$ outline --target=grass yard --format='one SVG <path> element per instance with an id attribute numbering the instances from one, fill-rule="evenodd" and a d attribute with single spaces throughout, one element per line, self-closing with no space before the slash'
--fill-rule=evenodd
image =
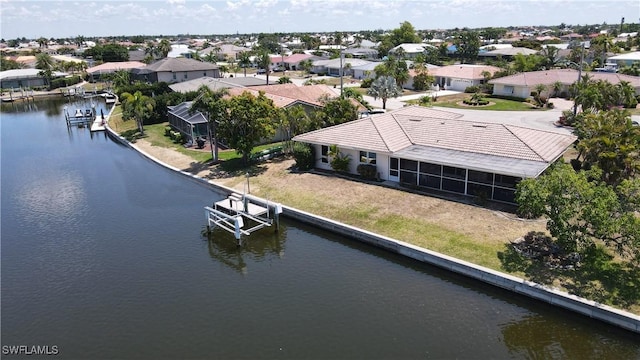
<path id="1" fill-rule="evenodd" d="M 485 106 L 471 106 L 463 104 L 462 101 L 471 97 L 471 94 L 465 93 L 450 95 L 438 97 L 437 101 L 430 103 L 434 106 L 450 108 L 484 110 L 513 111 L 525 111 L 536 110 L 540 111 L 542 109 L 536 109 L 527 102 L 523 102 L 494 98 L 487 96 L 486 99 L 490 101 L 490 104 Z M 411 100 L 406 103 L 415 104 L 419 104 L 419 100 Z"/>

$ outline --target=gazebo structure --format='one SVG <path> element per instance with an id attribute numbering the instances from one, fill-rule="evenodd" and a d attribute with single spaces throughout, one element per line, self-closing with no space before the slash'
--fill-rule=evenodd
<path id="1" fill-rule="evenodd" d="M 187 138 L 187 142 L 195 143 L 195 142 L 198 137 L 206 138 L 208 134 L 206 117 L 201 112 L 196 112 L 190 113 L 190 108 L 193 102 L 185 102 L 174 106 L 169 106 L 168 115 L 170 126 L 181 133 Z"/>

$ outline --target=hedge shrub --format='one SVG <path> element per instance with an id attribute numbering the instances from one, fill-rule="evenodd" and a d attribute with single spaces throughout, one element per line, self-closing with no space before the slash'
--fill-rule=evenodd
<path id="1" fill-rule="evenodd" d="M 293 147 L 293 156 L 295 160 L 297 169 L 305 171 L 313 168 L 315 164 L 315 159 L 314 148 L 308 144 L 304 143 L 296 142 Z"/>

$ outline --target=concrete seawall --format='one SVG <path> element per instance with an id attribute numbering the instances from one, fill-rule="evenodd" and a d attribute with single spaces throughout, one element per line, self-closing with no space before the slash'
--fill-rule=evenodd
<path id="1" fill-rule="evenodd" d="M 475 279 L 538 300 L 629 330 L 640 334 L 640 316 L 604 305 L 529 281 L 432 251 L 332 220 L 283 205 L 283 215 L 292 219 L 324 229 L 377 247 Z M 217 192 L 223 195 L 228 195 L 237 190 L 216 184 L 183 171 L 163 162 L 140 150 L 135 149 L 146 157 L 167 168 L 175 171 L 195 181 L 212 187 Z M 134 148 L 128 141 L 114 132 L 107 125 L 107 132 L 111 138 L 129 147 Z M 248 194 L 249 198 L 254 198 L 264 202 L 265 200 Z"/>

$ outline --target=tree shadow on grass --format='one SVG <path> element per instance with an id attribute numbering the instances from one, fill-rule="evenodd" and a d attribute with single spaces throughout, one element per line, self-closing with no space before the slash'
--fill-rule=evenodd
<path id="1" fill-rule="evenodd" d="M 497 253 L 503 269 L 510 273 L 524 273 L 526 279 L 540 284 L 547 285 L 561 286 L 567 292 L 596 302 L 624 309 L 640 306 L 640 268 L 626 262 L 615 261 L 612 255 L 608 254 L 604 248 L 594 247 L 585 252 L 578 266 L 571 268 L 550 266 L 549 257 L 531 258 L 519 252 L 513 244 L 505 244 L 505 250 Z"/>
<path id="2" fill-rule="evenodd" d="M 216 165 L 214 165 L 207 163 L 201 163 L 193 162 L 188 170 L 194 174 L 207 168 L 210 168 L 210 173 L 203 177 L 210 180 L 213 179 L 218 179 L 231 178 L 241 176 L 246 176 L 247 173 L 250 176 L 257 176 L 267 171 L 267 166 L 263 164 L 255 162 L 251 162 L 247 164 L 244 163 L 241 158 L 235 158 L 233 159 L 225 160 Z"/>
<path id="3" fill-rule="evenodd" d="M 130 129 L 132 130 L 127 130 L 120 133 L 121 136 L 125 138 L 128 142 L 133 143 L 134 143 L 139 139 L 146 137 L 146 135 L 142 135 L 137 129 Z"/>

